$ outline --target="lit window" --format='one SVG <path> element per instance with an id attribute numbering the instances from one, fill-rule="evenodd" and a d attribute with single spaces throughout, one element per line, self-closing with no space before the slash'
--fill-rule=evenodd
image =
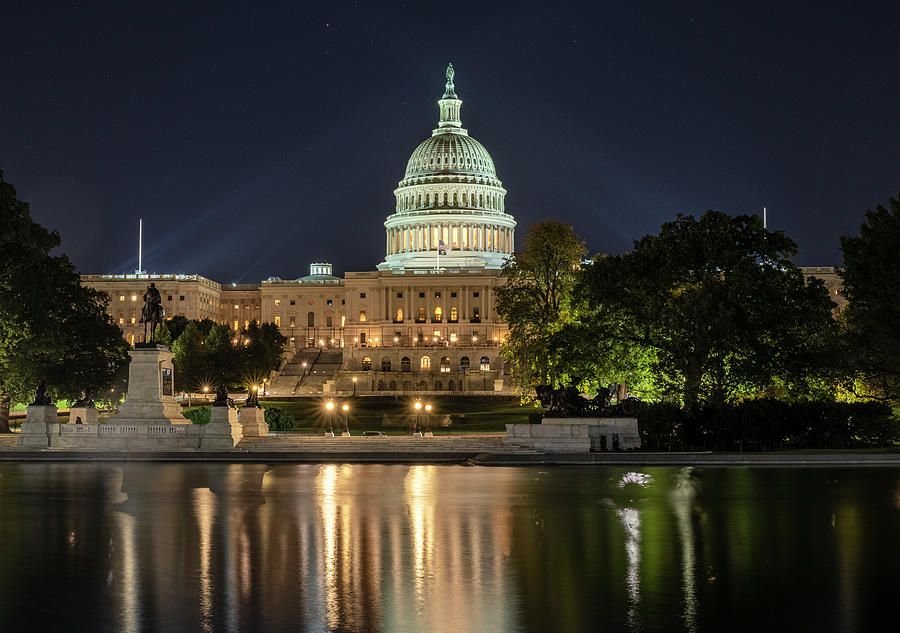
<path id="1" fill-rule="evenodd" d="M 341 326 L 340 326 L 342 329 L 345 325 L 345 320 L 346 318 L 343 314 L 341 317 Z"/>
<path id="2" fill-rule="evenodd" d="M 239 309 L 239 305 L 235 304 L 234 307 L 235 310 L 238 310 Z"/>
<path id="3" fill-rule="evenodd" d="M 441 298 L 441 292 L 438 291 L 434 293 L 435 298 Z"/>
<path id="4" fill-rule="evenodd" d="M 280 327 L 281 321 L 281 320 L 280 316 L 275 316 L 275 323 L 276 327 Z"/>
<path id="5" fill-rule="evenodd" d="M 442 308 L 437 306 L 434 310 L 434 321 L 439 322 L 442 320 Z"/>
<path id="6" fill-rule="evenodd" d="M 396 312 L 396 316 L 395 321 L 399 323 L 403 323 L 403 312 L 402 308 L 398 307 Z"/>
<path id="7" fill-rule="evenodd" d="M 275 299 L 274 302 L 275 306 L 280 306 L 281 304 L 281 300 L 279 299 Z"/>
<path id="8" fill-rule="evenodd" d="M 122 325 L 125 323 L 125 318 L 123 317 L 119 317 L 119 324 Z"/>
<path id="9" fill-rule="evenodd" d="M 489 371 L 490 367 L 489 358 L 485 356 L 486 357 L 481 357 L 480 363 L 480 367 L 481 371 Z"/>
<path id="10" fill-rule="evenodd" d="M 131 333 L 130 337 L 130 341 L 131 346 L 134 346 L 135 339 L 135 335 Z"/>
<path id="11" fill-rule="evenodd" d="M 245 320 L 244 323 L 244 329 L 248 329 L 249 327 L 249 320 Z"/>
<path id="12" fill-rule="evenodd" d="M 457 334 L 454 332 L 450 334 L 450 341 L 452 342 L 456 342 L 457 340 Z"/>
<path id="13" fill-rule="evenodd" d="M 458 319 L 458 312 L 456 307 L 451 307 L 450 310 L 450 316 L 449 320 L 452 322 L 456 322 Z"/>
<path id="14" fill-rule="evenodd" d="M 119 300 L 122 302 L 126 301 L 125 300 L 125 295 L 120 295 Z"/>
<path id="15" fill-rule="evenodd" d="M 366 322 L 366 313 L 364 310 L 360 312 L 359 319 L 360 322 Z"/>
<path id="16" fill-rule="evenodd" d="M 239 329 L 239 323 L 236 319 L 233 323 L 233 330 L 236 331 Z"/>
<path id="17" fill-rule="evenodd" d="M 134 314 L 133 313 L 130 320 L 131 324 L 135 324 L 136 320 L 136 318 Z"/>
<path id="18" fill-rule="evenodd" d="M 431 363 L 430 361 L 430 357 L 426 356 L 422 356 L 420 363 L 420 367 L 422 371 L 426 371 L 430 370 Z"/>
<path id="19" fill-rule="evenodd" d="M 450 361 L 449 357 L 444 356 L 446 357 L 442 357 L 440 365 L 440 373 L 450 373 Z"/>
<path id="20" fill-rule="evenodd" d="M 132 295 L 131 297 L 131 301 L 134 302 L 135 302 L 137 298 L 136 295 Z"/>

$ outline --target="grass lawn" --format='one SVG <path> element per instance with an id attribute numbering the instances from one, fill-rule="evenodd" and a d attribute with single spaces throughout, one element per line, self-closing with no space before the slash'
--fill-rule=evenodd
<path id="1" fill-rule="evenodd" d="M 538 414 L 540 410 L 532 407 L 522 407 L 516 397 L 427 397 L 421 399 L 422 404 L 430 403 L 433 408 L 430 420 L 432 430 L 438 435 L 501 433 L 505 432 L 505 423 L 529 423 L 529 414 Z M 414 398 L 408 397 L 359 396 L 333 399 L 335 405 L 334 426 L 337 432 L 343 428 L 343 414 L 340 410 L 343 404 L 349 405 L 348 419 L 351 432 L 355 434 L 367 430 L 379 430 L 391 434 L 406 434 L 415 419 Z M 284 400 L 260 400 L 264 407 L 273 406 L 287 410 L 295 416 L 295 431 L 323 433 L 327 426 L 325 403 L 329 400 L 325 396 Z M 426 421 L 424 411 L 419 418 L 423 427 Z"/>

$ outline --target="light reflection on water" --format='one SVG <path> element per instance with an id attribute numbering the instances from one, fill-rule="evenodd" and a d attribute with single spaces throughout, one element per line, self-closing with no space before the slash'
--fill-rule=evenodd
<path id="1" fill-rule="evenodd" d="M 894 570 L 900 561 L 895 539 L 900 530 L 900 474 L 892 469 L 714 469 L 646 468 L 641 473 L 618 469 L 469 468 L 450 466 L 183 464 L 0 464 L 0 596 L 17 595 L 17 600 L 0 600 L 0 630 L 76 628 L 95 631 L 267 631 L 480 632 L 628 630 L 640 631 L 767 630 L 860 631 L 890 612 Z M 46 609 L 47 595 L 53 595 L 54 610 Z"/>

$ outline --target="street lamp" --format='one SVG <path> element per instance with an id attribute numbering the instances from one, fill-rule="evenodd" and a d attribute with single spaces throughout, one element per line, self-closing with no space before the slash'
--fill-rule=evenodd
<path id="1" fill-rule="evenodd" d="M 414 402 L 415 418 L 415 425 L 413 431 L 413 437 L 421 436 L 421 431 L 419 430 L 420 424 L 420 416 L 422 407 L 422 403 L 419 401 Z"/>
<path id="2" fill-rule="evenodd" d="M 355 397 L 357 394 L 357 386 L 358 378 L 355 376 L 352 377 L 353 389 L 353 396 Z"/>
<path id="3" fill-rule="evenodd" d="M 333 413 L 334 405 L 333 401 L 327 401 L 326 405 L 328 428 L 325 435 L 330 437 L 334 437 L 333 428 Z"/>
<path id="4" fill-rule="evenodd" d="M 342 436 L 350 436 L 348 420 L 348 413 L 350 408 L 348 404 L 343 404 L 341 408 L 342 408 L 344 419 L 345 424 L 345 428 L 343 432 L 342 431 Z"/>
<path id="5" fill-rule="evenodd" d="M 428 437 L 432 437 L 433 433 L 430 428 L 430 414 L 432 410 L 432 404 L 425 404 L 426 427 L 425 436 Z"/>

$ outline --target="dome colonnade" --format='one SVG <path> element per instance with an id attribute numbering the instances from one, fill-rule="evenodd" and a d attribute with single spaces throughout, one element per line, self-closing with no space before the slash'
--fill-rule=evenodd
<path id="1" fill-rule="evenodd" d="M 414 150 L 408 162 L 405 175 L 394 192 L 396 199 L 395 213 L 386 219 L 386 259 L 378 268 L 382 270 L 435 269 L 440 261 L 440 268 L 478 268 L 499 269 L 514 250 L 515 219 L 505 212 L 505 190 L 496 175 L 494 164 L 487 150 L 461 127 L 460 115 L 461 101 L 456 95 L 453 80 L 454 72 L 451 64 L 447 71 L 446 92 L 438 102 L 440 111 L 439 127 Z"/>

